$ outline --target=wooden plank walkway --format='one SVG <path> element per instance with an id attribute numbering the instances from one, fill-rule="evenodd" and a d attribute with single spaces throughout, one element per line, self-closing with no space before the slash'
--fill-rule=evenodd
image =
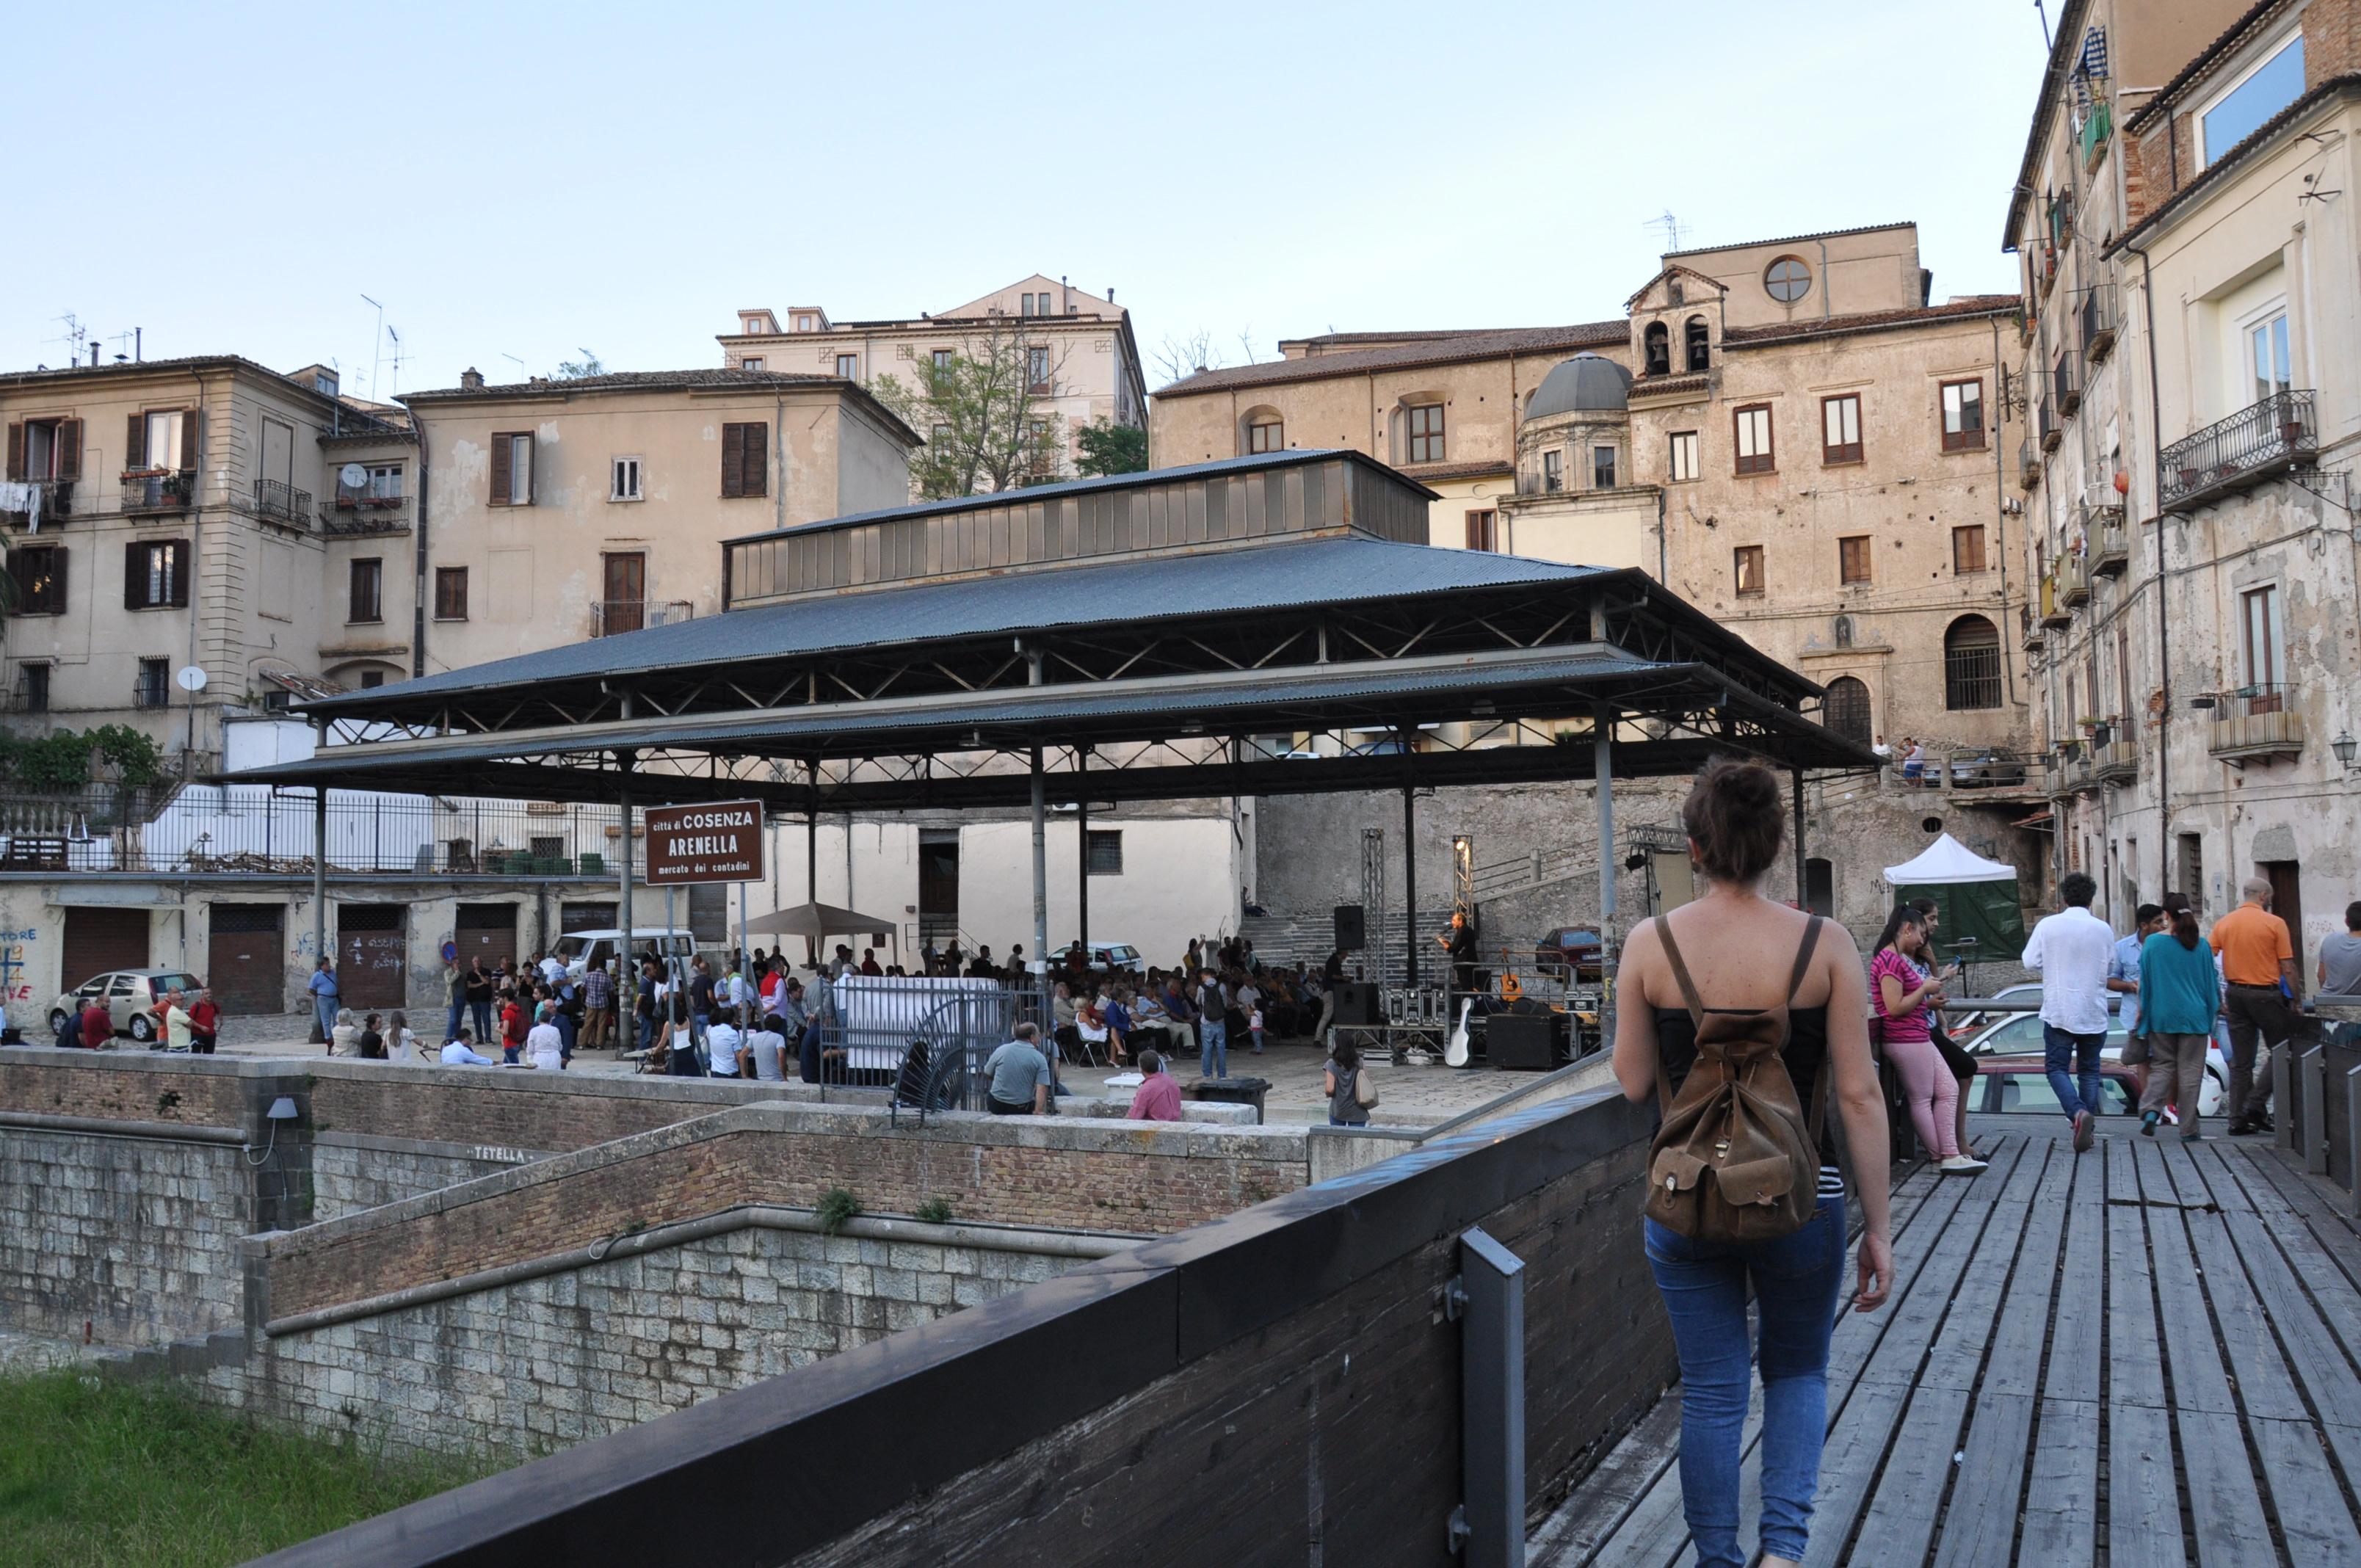
<path id="1" fill-rule="evenodd" d="M 1828 1431 L 1807 1563 L 1974 1568 L 2107 1563 L 2111 1568 L 2211 1568 L 2263 1563 L 2361 1568 L 2361 1238 L 2301 1172 L 2263 1141 L 2147 1139 L 2112 1131 L 2079 1158 L 2064 1137 L 1980 1117 L 1993 1165 L 1973 1180 L 1915 1172 L 1894 1193 L 1895 1291 L 1877 1313 L 1852 1315 L 1850 1266 L 1831 1349 Z M 1675 1389 L 1530 1538 L 1529 1568 L 1673 1568 L 1690 1560 L 1677 1473 L 1678 1398 Z M 1751 1549 L 1759 1515 L 1759 1390 L 1746 1426 L 1741 1541 Z"/>

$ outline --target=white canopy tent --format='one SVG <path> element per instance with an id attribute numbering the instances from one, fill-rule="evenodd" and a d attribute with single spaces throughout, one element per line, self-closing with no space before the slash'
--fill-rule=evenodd
<path id="1" fill-rule="evenodd" d="M 1905 863 L 1886 868 L 1883 875 L 1889 884 L 1896 887 L 1906 886 L 2015 881 L 2018 875 L 2015 867 L 1979 856 L 1947 832 L 1940 834 L 1924 852 Z"/>

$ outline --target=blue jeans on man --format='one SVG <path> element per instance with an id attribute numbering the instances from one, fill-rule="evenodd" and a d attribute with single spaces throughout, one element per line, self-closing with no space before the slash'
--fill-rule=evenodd
<path id="1" fill-rule="evenodd" d="M 314 992 L 315 1021 L 323 1038 L 333 1041 L 340 1003 L 340 997 L 335 992 Z"/>
<path id="2" fill-rule="evenodd" d="M 445 1042 L 456 1039 L 466 1007 L 464 1001 L 449 1003 L 447 1021 L 444 1037 Z"/>
<path id="3" fill-rule="evenodd" d="M 1827 1420 L 1827 1369 L 1831 1331 L 1846 1253 L 1845 1200 L 1821 1196 L 1814 1218 L 1795 1234 L 1765 1242 L 1730 1245 L 1694 1242 L 1649 1220 L 1644 1223 L 1646 1254 L 1671 1321 L 1682 1375 L 1680 1466 L 1684 1509 L 1700 1568 L 1739 1568 L 1749 1560 L 1737 1545 L 1741 1509 L 1741 1449 L 1754 1365 L 1758 1360 L 1763 1388 L 1760 1550 L 1797 1562 L 1805 1560 Z M 1759 1352 L 1750 1347 L 1748 1300 L 1750 1281 L 1759 1321 Z"/>
<path id="4" fill-rule="evenodd" d="M 2043 1029 L 2046 1077 L 2070 1122 L 2086 1110 L 2097 1117 L 2103 1107 L 2100 1066 L 2101 1053 L 2106 1039 L 2104 1032 L 2087 1034 L 2069 1033 L 2045 1022 Z"/>
<path id="5" fill-rule="evenodd" d="M 1226 1022 L 1209 1014 L 1200 1024 L 1201 1078 L 1226 1079 Z"/>

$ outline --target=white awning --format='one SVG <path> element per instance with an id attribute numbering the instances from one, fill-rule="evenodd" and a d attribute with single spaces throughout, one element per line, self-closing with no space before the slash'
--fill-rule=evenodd
<path id="1" fill-rule="evenodd" d="M 1942 833 L 1922 854 L 1905 863 L 1886 868 L 1883 874 L 1889 884 L 1895 886 L 2000 882 L 2016 880 L 2018 873 L 2015 867 L 1978 856 L 1948 833 Z"/>

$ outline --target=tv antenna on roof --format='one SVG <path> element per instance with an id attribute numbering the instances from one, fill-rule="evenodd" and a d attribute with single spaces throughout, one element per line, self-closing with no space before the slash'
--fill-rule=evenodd
<path id="1" fill-rule="evenodd" d="M 376 310 L 375 325 L 373 329 L 373 353 L 369 396 L 375 400 L 380 398 L 378 378 L 383 342 L 383 309 L 382 304 L 362 292 L 359 296 Z"/>
<path id="2" fill-rule="evenodd" d="M 1666 209 L 1660 216 L 1646 221 L 1642 226 L 1660 226 L 1664 230 L 1666 254 L 1676 253 L 1682 249 L 1684 225 L 1670 210 Z"/>
<path id="3" fill-rule="evenodd" d="M 397 328 L 388 325 L 385 329 L 386 335 L 392 343 L 392 393 L 398 397 L 400 372 L 405 357 L 402 343 Z M 380 401 L 386 401 L 390 400 L 378 397 L 376 387 L 372 386 L 372 397 Z"/>

